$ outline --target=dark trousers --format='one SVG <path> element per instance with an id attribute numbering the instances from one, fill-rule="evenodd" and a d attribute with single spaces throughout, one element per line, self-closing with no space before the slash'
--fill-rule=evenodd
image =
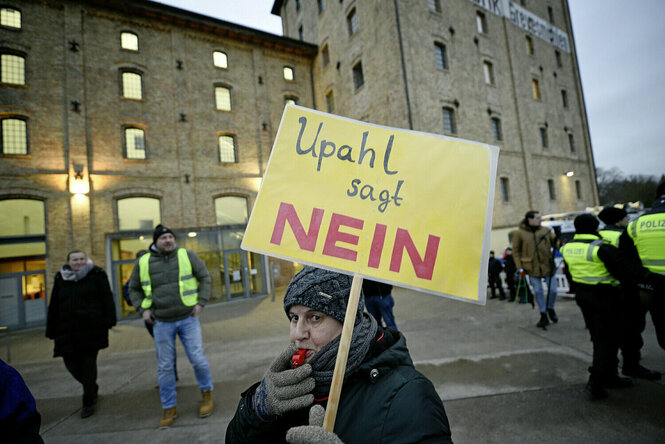
<path id="1" fill-rule="evenodd" d="M 397 330 L 397 328 L 393 313 L 394 300 L 390 294 L 383 297 L 379 296 L 365 296 L 365 305 L 368 311 L 377 321 L 380 325 L 384 321 L 387 327 Z"/>
<path id="2" fill-rule="evenodd" d="M 661 348 L 665 350 L 665 289 L 661 288 L 657 288 L 654 292 L 648 292 L 640 290 L 640 298 L 645 304 L 646 308 L 649 312 L 654 326 L 658 343 Z M 644 324 L 641 329 L 644 330 Z"/>
<path id="3" fill-rule="evenodd" d="M 499 274 L 489 274 L 489 281 L 491 292 L 491 297 L 494 298 L 496 297 L 496 288 L 498 287 L 499 292 L 501 299 L 505 299 L 505 294 L 503 288 L 501 279 Z"/>
<path id="4" fill-rule="evenodd" d="M 97 366 L 96 361 L 98 352 L 96 351 L 83 355 L 71 355 L 63 356 L 64 363 L 67 369 L 76 380 L 83 385 L 83 406 L 92 406 L 97 398 L 98 386 L 96 382 L 97 376 Z"/>
<path id="5" fill-rule="evenodd" d="M 618 361 L 617 356 L 619 345 L 623 332 L 621 317 L 622 303 L 622 295 L 619 289 L 608 285 L 592 285 L 576 284 L 576 301 L 581 310 L 590 333 L 593 346 L 593 352 L 592 365 L 589 369 L 590 375 L 601 382 L 617 374 L 617 367 Z"/>
<path id="6" fill-rule="evenodd" d="M 641 355 L 640 351 L 644 344 L 642 337 L 642 333 L 646 325 L 646 315 L 647 309 L 641 302 L 636 288 L 626 288 L 623 292 L 623 298 L 622 319 L 625 328 L 620 343 L 620 347 L 623 358 L 623 368 L 633 368 L 638 367 Z"/>

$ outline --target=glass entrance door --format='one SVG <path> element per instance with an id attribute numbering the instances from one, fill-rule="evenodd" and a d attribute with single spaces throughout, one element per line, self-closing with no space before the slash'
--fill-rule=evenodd
<path id="1" fill-rule="evenodd" d="M 44 325 L 46 318 L 46 305 L 44 273 L 25 272 L 8 275 L 4 275 L 0 280 L 0 326 L 6 326 L 15 329 Z"/>
<path id="2" fill-rule="evenodd" d="M 249 279 L 248 252 L 239 250 L 228 250 L 223 252 L 224 276 L 227 294 L 231 299 L 250 296 Z"/>
<path id="3" fill-rule="evenodd" d="M 20 311 L 19 298 L 21 282 L 19 277 L 0 278 L 0 326 L 17 327 L 20 325 Z"/>

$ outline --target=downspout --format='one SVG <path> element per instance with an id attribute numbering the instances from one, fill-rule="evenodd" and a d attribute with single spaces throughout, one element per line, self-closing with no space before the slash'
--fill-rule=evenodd
<path id="1" fill-rule="evenodd" d="M 398 39 L 400 51 L 400 56 L 402 68 L 403 78 L 405 88 L 406 98 L 407 111 L 408 115 L 409 129 L 413 130 L 412 112 L 411 109 L 409 91 L 407 77 L 406 66 L 402 38 L 402 34 L 399 13 L 398 4 L 398 0 L 394 0 L 394 5 L 396 16 L 396 23 L 398 35 Z"/>

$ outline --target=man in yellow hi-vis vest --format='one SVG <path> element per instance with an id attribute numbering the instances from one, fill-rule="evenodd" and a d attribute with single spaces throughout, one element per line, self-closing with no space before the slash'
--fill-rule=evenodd
<path id="1" fill-rule="evenodd" d="M 626 326 L 624 334 L 620 341 L 620 347 L 623 358 L 622 373 L 627 376 L 651 380 L 658 380 L 662 377 L 660 372 L 648 369 L 640 364 L 641 350 L 644 344 L 642 336 L 646 323 L 646 309 L 640 300 L 636 283 L 625 280 L 621 283 L 624 304 L 621 313 Z M 597 216 L 606 226 L 598 232 L 605 242 L 618 248 L 620 236 L 625 230 L 629 222 L 628 214 L 624 209 L 610 206 L 605 208 Z"/>
<path id="2" fill-rule="evenodd" d="M 621 312 L 623 305 L 623 296 L 619 282 L 630 278 L 639 281 L 650 279 L 652 273 L 642 267 L 624 264 L 617 248 L 603 241 L 597 231 L 599 223 L 596 217 L 590 214 L 583 214 L 575 218 L 574 223 L 576 231 L 575 237 L 560 249 L 566 263 L 566 270 L 575 289 L 576 301 L 582 312 L 591 336 L 593 347 L 592 365 L 589 369 L 590 375 L 586 389 L 593 398 L 600 399 L 607 397 L 607 388 L 625 387 L 633 384 L 630 379 L 620 377 L 617 373 L 617 354 L 621 338 L 625 331 L 625 325 L 621 317 Z"/>
<path id="3" fill-rule="evenodd" d="M 651 282 L 639 282 L 641 297 L 646 303 L 654 325 L 658 342 L 661 348 L 665 349 L 665 181 L 658 185 L 656 193 L 656 201 L 652 203 L 651 210 L 630 223 L 619 239 L 619 249 L 628 262 L 632 264 L 639 264 L 654 273 L 659 279 L 651 279 Z"/>
<path id="4" fill-rule="evenodd" d="M 159 224 L 155 229 L 149 251 L 140 258 L 132 273 L 129 283 L 130 297 L 135 308 L 139 311 L 146 322 L 154 324 L 153 332 L 158 362 L 158 379 L 163 410 L 160 428 L 171 427 L 176 416 L 176 396 L 174 367 L 175 357 L 175 337 L 179 335 L 195 373 L 202 395 L 199 411 L 200 418 L 208 416 L 213 412 L 212 378 L 208 362 L 203 350 L 201 330 L 198 317 L 210 296 L 211 280 L 204 262 L 192 251 L 177 247 L 173 231 Z"/>

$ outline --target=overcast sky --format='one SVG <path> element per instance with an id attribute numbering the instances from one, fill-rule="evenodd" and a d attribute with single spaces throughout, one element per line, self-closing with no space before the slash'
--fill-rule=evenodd
<path id="1" fill-rule="evenodd" d="M 639 174 L 658 175 L 665 174 L 665 0 L 569 0 L 575 41 L 581 73 L 596 166 L 604 168 L 618 167 L 624 174 Z M 282 34 L 281 18 L 270 14 L 274 0 L 161 0 L 162 3 L 280 35 Z"/>

